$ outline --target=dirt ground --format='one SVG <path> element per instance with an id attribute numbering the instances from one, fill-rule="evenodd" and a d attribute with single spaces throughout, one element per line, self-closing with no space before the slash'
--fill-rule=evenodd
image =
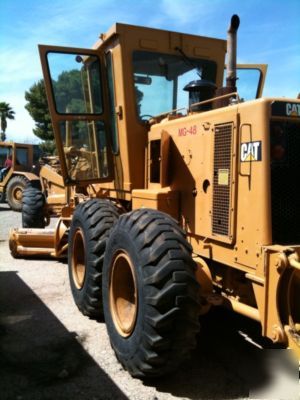
<path id="1" fill-rule="evenodd" d="M 217 400 L 234 399 L 299 399 L 298 368 L 290 362 L 288 350 L 261 350 L 267 344 L 260 336 L 260 328 L 258 324 L 220 309 L 216 309 L 201 320 L 202 331 L 198 339 L 198 346 L 191 358 L 182 368 L 171 376 L 149 381 L 142 381 L 132 378 L 118 363 L 110 346 L 104 323 L 93 321 L 81 315 L 74 304 L 69 287 L 66 263 L 50 260 L 34 260 L 12 259 L 8 247 L 8 232 L 10 227 L 21 227 L 21 214 L 9 211 L 8 206 L 0 203 L 0 400 L 29 400 L 50 399 L 75 400 L 83 399 L 94 400 L 117 399 L 150 400 L 181 399 L 213 399 Z"/>

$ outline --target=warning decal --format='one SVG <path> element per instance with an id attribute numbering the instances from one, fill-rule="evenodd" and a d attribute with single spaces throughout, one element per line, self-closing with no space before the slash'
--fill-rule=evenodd
<path id="1" fill-rule="evenodd" d="M 256 142 L 251 142 L 241 143 L 241 162 L 246 162 L 261 161 L 261 141 L 254 141 Z"/>
<path id="2" fill-rule="evenodd" d="M 219 169 L 218 172 L 218 185 L 223 185 L 228 186 L 229 182 L 229 170 L 227 169 Z"/>

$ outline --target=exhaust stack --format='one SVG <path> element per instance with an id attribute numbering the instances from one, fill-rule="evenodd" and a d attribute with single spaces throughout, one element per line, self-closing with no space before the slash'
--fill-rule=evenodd
<path id="1" fill-rule="evenodd" d="M 237 48 L 237 31 L 239 27 L 240 21 L 238 15 L 233 15 L 231 19 L 230 25 L 227 32 L 227 51 L 228 57 L 227 68 L 226 87 L 232 89 L 232 91 L 236 91 L 236 82 L 237 78 L 236 73 Z"/>
<path id="2" fill-rule="evenodd" d="M 228 58 L 226 71 L 226 86 L 218 88 L 216 92 L 216 97 L 227 95 L 234 92 L 237 92 L 236 84 L 237 76 L 236 70 L 237 58 L 237 32 L 240 22 L 238 15 L 233 15 L 227 32 L 227 56 Z M 230 98 L 226 98 L 216 99 L 213 104 L 213 108 L 219 108 L 228 106 L 230 103 Z"/>

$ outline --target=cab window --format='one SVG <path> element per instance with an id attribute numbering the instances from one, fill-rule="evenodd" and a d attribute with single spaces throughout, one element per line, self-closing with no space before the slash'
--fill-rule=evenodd
<path id="1" fill-rule="evenodd" d="M 80 54 L 48 52 L 47 59 L 50 73 L 53 96 L 57 113 L 62 114 L 101 114 L 103 111 L 101 92 L 100 63 L 96 56 Z"/>
<path id="2" fill-rule="evenodd" d="M 9 155 L 12 155 L 12 149 L 9 147 L 0 147 L 0 168 L 4 167 L 5 162 Z"/>
<path id="3" fill-rule="evenodd" d="M 158 115 L 176 109 L 188 106 L 188 92 L 183 90 L 185 86 L 193 80 L 206 79 L 215 83 L 217 66 L 215 62 L 201 59 L 188 59 L 180 55 L 174 55 L 142 51 L 134 51 L 133 56 L 134 90 L 135 91 L 136 107 L 138 115 L 141 120 L 148 120 L 153 116 Z"/>
<path id="4" fill-rule="evenodd" d="M 85 121 L 64 121 L 60 122 L 60 133 L 63 146 L 68 173 L 68 177 L 73 181 L 84 180 L 90 180 L 102 178 L 106 178 L 109 174 L 108 165 L 108 150 L 106 140 L 106 136 L 104 124 L 102 121 Z"/>
<path id="5" fill-rule="evenodd" d="M 17 148 L 16 151 L 16 161 L 15 159 L 16 165 L 21 165 L 25 167 L 27 167 L 29 162 L 28 157 L 28 149 L 26 148 Z"/>
<path id="6" fill-rule="evenodd" d="M 260 70 L 255 68 L 237 68 L 237 78 L 236 84 L 237 90 L 239 97 L 245 101 L 252 100 L 258 98 L 258 92 L 262 74 Z M 225 71 L 223 85 L 226 86 L 226 69 Z"/>

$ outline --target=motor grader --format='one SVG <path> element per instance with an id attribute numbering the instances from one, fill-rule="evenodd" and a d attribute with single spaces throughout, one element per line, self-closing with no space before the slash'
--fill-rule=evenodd
<path id="1" fill-rule="evenodd" d="M 111 344 L 119 361 L 134 377 L 153 377 L 172 371 L 185 359 L 196 344 L 196 335 L 199 330 L 199 315 L 207 313 L 211 306 L 222 305 L 261 323 L 262 335 L 294 350 L 299 357 L 300 333 L 300 213 L 296 183 L 300 176 L 300 101 L 293 98 L 261 98 L 267 65 L 236 65 L 236 38 L 240 20 L 236 15 L 231 18 L 227 41 L 211 38 L 116 23 L 90 50 L 52 46 L 39 46 L 50 111 L 65 185 L 78 187 L 77 195 L 70 197 L 54 230 L 12 230 L 9 245 L 14 256 L 47 254 L 57 257 L 67 256 L 71 289 L 76 305 L 83 314 L 95 318 L 104 316 Z"/>

